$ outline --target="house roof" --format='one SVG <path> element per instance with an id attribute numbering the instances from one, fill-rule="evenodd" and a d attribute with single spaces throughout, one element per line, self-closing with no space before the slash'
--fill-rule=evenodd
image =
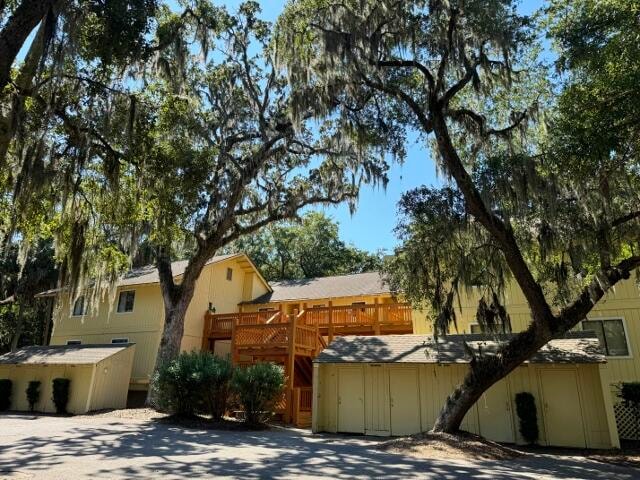
<path id="1" fill-rule="evenodd" d="M 436 339 L 432 336 L 420 335 L 389 335 L 385 336 L 346 336 L 337 338 L 313 361 L 320 363 L 416 363 L 443 364 L 469 363 L 471 359 L 464 343 L 477 353 L 481 351 L 495 351 L 499 344 L 493 336 L 485 335 L 449 335 Z M 525 363 L 605 363 L 606 360 L 600 348 L 598 340 L 591 332 L 574 332 L 563 338 L 552 340 Z M 505 341 L 513 335 L 502 335 Z"/>
<path id="2" fill-rule="evenodd" d="M 365 273 L 312 278 L 271 282 L 272 291 L 265 294 L 247 303 L 260 304 L 292 300 L 308 300 L 329 298 L 373 295 L 391 293 L 390 288 L 385 283 L 379 271 Z"/>
<path id="3" fill-rule="evenodd" d="M 40 365 L 95 364 L 113 355 L 130 347 L 133 344 L 93 344 L 91 345 L 69 345 L 47 346 L 28 346 L 16 351 L 0 355 L 0 364 L 19 364 Z"/>
<path id="4" fill-rule="evenodd" d="M 159 274 L 157 268 L 153 265 L 146 266 L 134 269 L 128 272 L 115 283 L 117 287 L 160 283 Z M 269 284 L 262 277 L 255 266 L 247 255 L 243 253 L 230 254 L 215 256 L 209 259 L 205 265 L 209 265 L 235 258 L 240 258 L 244 257 L 243 261 L 247 262 L 258 274 L 268 288 Z M 188 264 L 188 260 L 174 261 L 171 265 L 174 278 L 183 275 Z M 53 296 L 63 289 L 53 289 L 39 293 L 35 297 L 40 297 Z"/>

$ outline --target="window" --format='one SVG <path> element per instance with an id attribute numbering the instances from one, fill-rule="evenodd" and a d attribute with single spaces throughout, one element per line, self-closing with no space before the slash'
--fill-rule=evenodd
<path id="1" fill-rule="evenodd" d="M 79 296 L 76 300 L 73 307 L 72 315 L 75 316 L 82 316 L 86 313 L 85 302 L 84 296 Z"/>
<path id="2" fill-rule="evenodd" d="M 135 291 L 131 290 L 132 291 L 126 291 L 120 292 L 117 310 L 118 313 L 131 312 L 133 311 L 134 305 L 135 295 Z"/>
<path id="3" fill-rule="evenodd" d="M 129 339 L 127 338 L 115 338 L 111 339 L 111 341 L 112 344 L 127 344 L 129 343 Z"/>
<path id="4" fill-rule="evenodd" d="M 582 322 L 582 328 L 586 331 L 593 331 L 597 336 L 601 346 L 604 351 L 606 356 L 629 356 L 630 354 L 627 342 L 624 324 L 622 319 L 602 319 L 586 320 Z"/>
<path id="5" fill-rule="evenodd" d="M 469 325 L 470 329 L 470 333 L 473 334 L 481 334 L 483 333 L 482 328 L 479 324 L 471 324 Z"/>
<path id="6" fill-rule="evenodd" d="M 233 269 L 231 268 L 227 268 L 226 273 L 226 279 L 229 281 L 231 281 L 233 276 Z"/>
<path id="7" fill-rule="evenodd" d="M 66 345 L 80 345 L 82 343 L 81 340 L 77 340 L 73 339 L 75 340 L 67 340 Z"/>

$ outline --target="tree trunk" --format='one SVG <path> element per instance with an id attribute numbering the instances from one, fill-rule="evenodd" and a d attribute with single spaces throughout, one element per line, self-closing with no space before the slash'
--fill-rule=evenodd
<path id="1" fill-rule="evenodd" d="M 206 250 L 199 250 L 190 261 L 183 275 L 182 281 L 178 286 L 174 282 L 170 259 L 163 250 L 159 249 L 156 263 L 158 268 L 161 288 L 164 304 L 164 325 L 153 373 L 150 383 L 147 398 L 147 404 L 154 406 L 158 404 L 153 385 L 153 379 L 161 366 L 177 357 L 181 350 L 181 344 L 184 331 L 184 323 L 187 310 L 194 294 L 196 283 L 207 261 L 213 254 Z"/>
<path id="2" fill-rule="evenodd" d="M 44 18 L 47 13 L 57 0 L 23 0 L 9 19 L 0 33 L 0 93 L 9 82 L 11 69 L 17 55 L 28 37 L 33 30 Z"/>
<path id="3" fill-rule="evenodd" d="M 12 352 L 16 351 L 23 329 L 23 324 L 22 305 L 18 302 L 18 310 L 16 320 L 16 326 L 14 334 L 12 338 L 11 344 L 10 348 Z"/>
<path id="4" fill-rule="evenodd" d="M 36 74 L 44 52 L 45 36 L 46 24 L 42 22 L 25 58 L 24 63 L 20 71 L 15 80 L 15 84 L 19 91 L 18 96 L 12 103 L 7 113 L 0 121 L 0 169 L 4 166 L 6 156 L 10 142 L 14 137 L 17 129 L 21 122 L 24 110 L 25 100 L 25 96 L 20 94 L 20 90 L 25 91 L 30 91 L 33 87 L 33 80 Z"/>
<path id="5" fill-rule="evenodd" d="M 447 399 L 433 426 L 432 432 L 454 433 L 458 431 L 465 416 L 486 390 L 503 378 L 529 358 L 554 337 L 536 324 L 532 324 L 528 329 L 516 335 L 500 347 L 496 354 L 479 354 L 471 361 L 469 370 L 462 382 Z M 576 319 L 575 324 L 579 323 L 581 319 Z"/>

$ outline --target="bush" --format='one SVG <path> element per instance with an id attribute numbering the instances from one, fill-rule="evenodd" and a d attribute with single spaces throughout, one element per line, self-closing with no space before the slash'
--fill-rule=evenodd
<path id="1" fill-rule="evenodd" d="M 214 418 L 219 419 L 226 410 L 229 392 L 229 384 L 232 374 L 232 367 L 229 360 L 217 357 L 209 352 L 183 352 L 174 360 L 163 365 L 159 370 L 153 382 L 159 407 L 179 416 L 192 416 L 196 413 L 211 413 Z"/>
<path id="2" fill-rule="evenodd" d="M 528 392 L 519 392 L 515 397 L 517 414 L 519 418 L 519 430 L 524 440 L 530 444 L 536 443 L 539 437 L 539 432 L 537 418 L 537 411 L 534 396 Z"/>
<path id="3" fill-rule="evenodd" d="M 257 363 L 257 364 L 235 370 L 232 377 L 231 386 L 245 412 L 245 418 L 247 423 L 254 425 L 264 422 L 272 414 L 273 408 L 283 391 L 285 379 L 282 367 L 269 363 Z"/>
<path id="4" fill-rule="evenodd" d="M 55 378 L 52 382 L 53 390 L 52 399 L 54 403 L 57 413 L 62 414 L 67 414 L 67 405 L 69 400 L 70 388 L 70 380 L 65 378 Z"/>
<path id="5" fill-rule="evenodd" d="M 9 409 L 11 404 L 12 382 L 10 379 L 0 379 L 0 411 L 5 411 Z"/>
<path id="6" fill-rule="evenodd" d="M 29 405 L 29 408 L 32 413 L 35 409 L 35 405 L 39 402 L 40 396 L 40 389 L 41 381 L 30 381 L 26 390 L 26 394 Z"/>

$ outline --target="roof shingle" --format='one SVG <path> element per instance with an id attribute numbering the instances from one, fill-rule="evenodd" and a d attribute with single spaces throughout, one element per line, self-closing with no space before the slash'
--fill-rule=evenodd
<path id="1" fill-rule="evenodd" d="M 364 296 L 390 293 L 390 288 L 385 283 L 379 272 L 368 272 L 366 273 L 292 280 L 270 282 L 273 291 L 265 294 L 251 301 L 250 303 L 261 304 L 291 300 L 308 300 L 341 297 Z"/>
<path id="2" fill-rule="evenodd" d="M 11 365 L 22 364 L 58 365 L 77 364 L 93 364 L 101 361 L 131 346 L 132 344 L 93 344 L 89 345 L 69 345 L 47 346 L 28 346 L 16 351 L 0 355 L 0 364 L 7 364 Z"/>
<path id="3" fill-rule="evenodd" d="M 346 336 L 336 338 L 313 362 L 322 363 L 469 363 L 471 359 L 465 348 L 464 342 L 476 352 L 483 351 L 495 351 L 499 343 L 489 335 L 449 335 L 435 340 L 433 336 L 419 335 L 387 335 L 385 336 Z M 552 340 L 525 363 L 605 363 L 606 360 L 600 348 L 598 340 L 591 332 L 574 332 L 563 338 Z M 510 335 L 504 335 L 503 339 L 508 339 Z"/>

